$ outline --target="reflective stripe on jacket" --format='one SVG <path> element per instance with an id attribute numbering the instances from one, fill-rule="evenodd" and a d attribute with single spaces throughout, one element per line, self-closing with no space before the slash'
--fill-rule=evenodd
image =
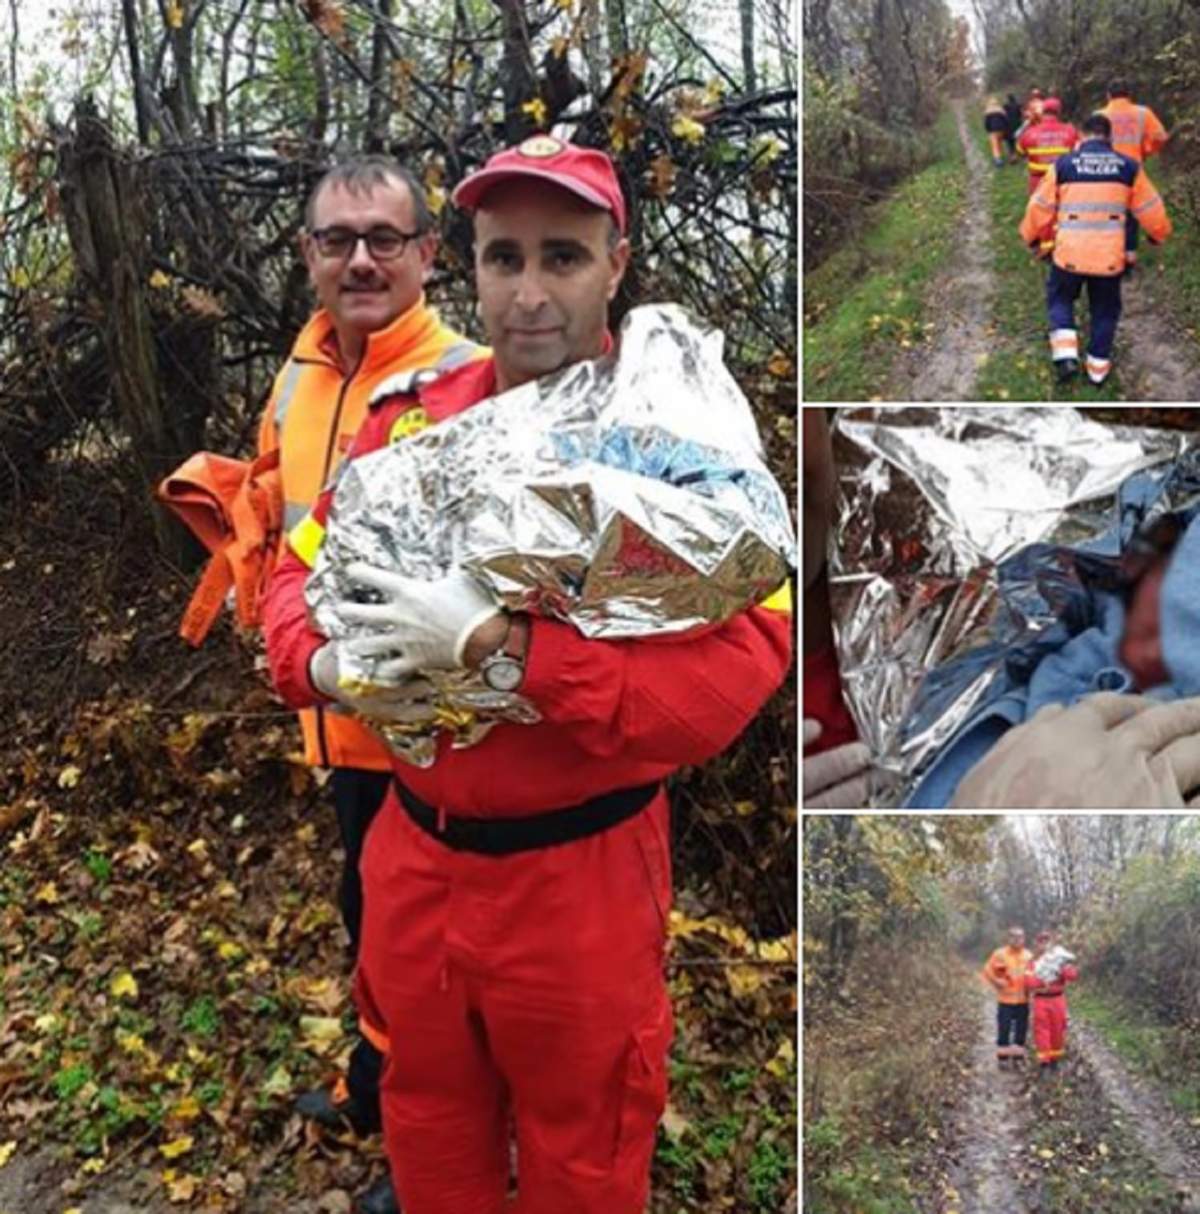
<path id="1" fill-rule="evenodd" d="M 1078 139 L 1078 133 L 1073 125 L 1062 122 L 1055 118 L 1044 118 L 1037 123 L 1026 128 L 1022 133 L 1017 144 L 1019 152 L 1028 158 L 1028 168 L 1030 173 L 1044 174 L 1058 158 L 1072 150 Z"/>
<path id="2" fill-rule="evenodd" d="M 306 516 L 321 490 L 335 473 L 367 413 L 368 401 L 391 375 L 409 370 L 428 368 L 447 370 L 488 353 L 445 326 L 423 299 L 385 328 L 367 335 L 364 352 L 357 366 L 347 372 L 340 364 L 331 316 L 322 309 L 311 318 L 297 338 L 288 361 L 280 371 L 260 424 L 258 443 L 261 454 L 278 448 L 284 504 L 284 535 Z M 392 767 L 384 744 L 356 719 L 320 708 L 300 712 L 306 763 L 323 766 L 342 766 L 385 771 Z"/>
<path id="3" fill-rule="evenodd" d="M 1130 211 L 1152 239 L 1160 242 L 1168 237 L 1172 227 L 1160 195 L 1139 163 L 1114 151 L 1105 140 L 1090 140 L 1052 166 L 1030 200 L 1019 230 L 1027 245 L 1054 237 L 1053 262 L 1067 272 L 1108 277 L 1122 273 L 1125 266 L 1125 218 Z"/>
<path id="4" fill-rule="evenodd" d="M 1109 118 L 1112 128 L 1112 147 L 1116 152 L 1129 156 L 1140 163 L 1159 152 L 1168 140 L 1167 131 L 1155 113 L 1149 107 L 1135 104 L 1127 98 L 1118 98 L 1111 101 L 1099 111 Z"/>

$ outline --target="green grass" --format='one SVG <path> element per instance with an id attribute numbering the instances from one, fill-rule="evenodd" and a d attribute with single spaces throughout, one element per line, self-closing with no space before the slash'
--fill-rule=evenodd
<path id="1" fill-rule="evenodd" d="M 928 320 L 925 287 L 953 250 L 965 195 L 966 171 L 952 113 L 946 109 L 930 133 L 933 163 L 901 185 L 894 195 L 873 209 L 862 238 L 855 238 L 805 278 L 804 399 L 808 401 L 866 400 L 881 394 L 897 350 L 917 344 L 923 338 Z"/>
<path id="2" fill-rule="evenodd" d="M 1152 251 L 1162 274 L 1162 280 L 1171 296 L 1173 316 L 1193 340 L 1200 342 L 1200 227 L 1182 206 L 1182 170 L 1171 171 L 1162 169 L 1156 158 L 1150 162 L 1149 172 L 1163 194 L 1173 226 L 1172 235 L 1164 245 Z"/>
<path id="3" fill-rule="evenodd" d="M 835 1115 L 827 1115 L 805 1126 L 803 1148 L 806 1172 L 805 1210 L 817 1214 L 914 1214 L 919 1208 L 913 1195 L 909 1194 L 908 1160 L 901 1149 L 871 1144 L 850 1145 L 848 1132 Z"/>
<path id="4" fill-rule="evenodd" d="M 1200 1117 L 1200 1068 L 1194 1047 L 1190 1048 L 1177 1028 L 1157 1022 L 1143 1009 L 1134 1007 L 1112 995 L 1092 988 L 1071 993 L 1071 1009 L 1098 1030 L 1107 1042 L 1134 1070 L 1150 1075 L 1162 1083 L 1171 1102 L 1180 1112 L 1192 1118 Z"/>

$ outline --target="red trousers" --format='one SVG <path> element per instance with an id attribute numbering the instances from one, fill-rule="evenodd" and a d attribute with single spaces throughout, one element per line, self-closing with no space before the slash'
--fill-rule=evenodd
<path id="1" fill-rule="evenodd" d="M 356 995 L 363 1018 L 386 1034 L 390 1045 L 381 1085 L 384 1131 L 391 1171 L 405 1214 L 498 1214 L 507 1209 L 510 1128 L 517 1129 L 518 1214 L 643 1214 L 657 1126 L 666 1101 L 666 1063 L 673 1022 L 662 970 L 670 898 L 669 809 L 663 792 L 644 811 L 606 832 L 568 844 L 500 858 L 452 851 L 413 825 L 392 791 L 370 830 L 362 864 L 365 910 Z"/>
<path id="2" fill-rule="evenodd" d="M 1050 996 L 1034 995 L 1032 999 L 1033 1007 L 1033 1032 L 1039 1062 L 1045 1064 L 1060 1058 L 1065 1054 L 1067 1019 L 1067 1005 L 1065 997 L 1061 994 Z"/>

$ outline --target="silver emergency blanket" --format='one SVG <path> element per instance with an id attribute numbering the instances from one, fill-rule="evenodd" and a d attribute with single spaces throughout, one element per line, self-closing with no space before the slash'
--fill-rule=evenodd
<path id="1" fill-rule="evenodd" d="M 795 562 L 795 537 L 785 495 L 767 468 L 749 404 L 722 362 L 723 335 L 674 305 L 648 305 L 628 313 L 615 354 L 577 364 L 487 400 L 417 435 L 354 460 L 344 468 L 336 489 L 323 545 L 305 591 L 318 630 L 338 640 L 364 631 L 339 617 L 338 604 L 363 593 L 344 573 L 354 560 L 427 581 L 460 567 L 474 575 L 505 607 L 566 620 L 588 638 L 617 639 L 684 633 L 728 618 L 769 595 L 783 583 Z M 413 764 L 433 763 L 437 730 L 454 729 L 456 746 L 472 745 L 498 720 L 536 722 L 536 708 L 520 695 L 493 692 L 473 673 L 426 672 L 439 691 L 436 705 L 422 726 L 379 726 L 396 751 Z M 350 676 L 370 687 L 375 663 L 366 659 Z"/>
<path id="2" fill-rule="evenodd" d="M 1033 969 L 1035 974 L 1042 982 L 1049 983 L 1057 982 L 1065 965 L 1075 963 L 1075 955 L 1061 946 L 1056 946 L 1043 953 L 1033 964 Z"/>
<path id="3" fill-rule="evenodd" d="M 1063 407 L 1003 408 L 863 407 L 839 412 L 834 425 L 837 497 L 829 566 L 831 598 L 839 660 L 848 706 L 881 771 L 871 805 L 886 808 L 903 802 L 929 764 L 987 696 L 1013 647 L 1032 641 L 1077 606 L 1082 594 L 1076 561 L 1064 559 L 1062 550 L 1093 542 L 1117 528 L 1126 541 L 1128 529 L 1197 500 L 1200 478 L 1190 475 L 1168 476 L 1190 441 L 1182 434 L 1141 427 L 1116 427 L 1089 420 L 1078 410 Z M 1145 470 L 1166 486 L 1147 514 L 1122 519 L 1117 491 L 1128 478 Z M 944 665 L 961 657 L 955 679 L 939 680 Z M 1002 595 L 996 570 L 1008 561 Z"/>

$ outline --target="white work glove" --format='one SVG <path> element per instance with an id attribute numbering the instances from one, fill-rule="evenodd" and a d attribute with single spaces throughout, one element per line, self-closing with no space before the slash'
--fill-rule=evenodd
<path id="1" fill-rule="evenodd" d="M 861 741 L 846 744 L 810 757 L 802 757 L 801 775 L 804 809 L 867 809 L 871 760 L 869 749 Z M 823 727 L 815 719 L 805 719 L 803 723 L 803 744 L 806 748 L 820 736 Z"/>
<path id="2" fill-rule="evenodd" d="M 420 669 L 451 669 L 463 666 L 463 652 L 470 638 L 481 625 L 500 614 L 500 606 L 471 576 L 458 571 L 431 583 L 412 579 L 362 563 L 348 565 L 346 574 L 356 582 L 381 592 L 389 601 L 379 604 L 344 601 L 336 608 L 343 619 L 373 628 L 371 634 L 343 642 L 347 652 L 360 657 L 384 657 L 375 667 L 380 682 L 398 682 Z"/>
<path id="3" fill-rule="evenodd" d="M 1097 692 L 1068 709 L 1057 705 L 1044 707 L 1028 721 L 1009 731 L 959 783 L 951 809 L 1149 809 L 1185 807 L 1184 795 L 1200 786 L 1200 697 L 1163 703 L 1136 696 Z"/>
<path id="4" fill-rule="evenodd" d="M 347 642 L 328 641 L 312 655 L 309 666 L 310 679 L 317 691 L 358 714 L 375 720 L 399 723 L 427 722 L 433 712 L 436 689 L 427 680 L 407 678 L 391 686 L 373 686 L 369 693 L 357 693 L 352 683 L 343 686 L 341 666 Z"/>

